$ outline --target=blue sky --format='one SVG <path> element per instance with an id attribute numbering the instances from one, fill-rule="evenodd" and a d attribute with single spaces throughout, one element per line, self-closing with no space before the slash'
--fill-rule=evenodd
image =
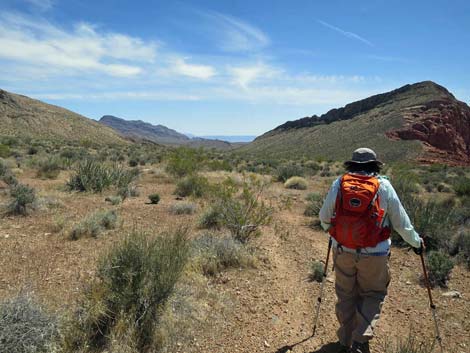
<path id="1" fill-rule="evenodd" d="M 405 1 L 389 0 L 350 1 L 276 0 L 240 1 L 178 1 L 2 0 L 0 4 L 0 88 L 34 97 L 67 108 L 94 119 L 109 113 L 127 119 L 139 119 L 198 135 L 225 135 L 260 134 L 288 120 L 324 113 L 328 110 L 368 96 L 422 80 L 432 80 L 445 86 L 461 100 L 470 101 L 470 2 L 466 0 Z"/>

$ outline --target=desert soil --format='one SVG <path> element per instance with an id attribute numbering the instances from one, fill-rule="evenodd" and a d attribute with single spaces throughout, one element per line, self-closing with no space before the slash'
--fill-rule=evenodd
<path id="1" fill-rule="evenodd" d="M 308 192 L 324 190 L 331 180 L 310 180 L 308 190 L 302 191 L 284 190 L 281 183 L 273 183 L 266 192 L 266 197 L 276 209 L 272 225 L 264 228 L 263 235 L 254 241 L 260 261 L 255 269 L 229 270 L 214 278 L 208 279 L 207 286 L 224 298 L 229 298 L 231 308 L 220 319 L 192 331 L 193 342 L 179 345 L 178 352 L 281 352 L 286 346 L 295 344 L 311 335 L 315 305 L 321 284 L 307 280 L 312 260 L 326 259 L 327 239 L 324 233 L 309 226 L 311 219 L 302 215 L 306 205 L 305 196 Z M 69 193 L 63 190 L 67 174 L 62 172 L 58 180 L 41 180 L 36 178 L 33 171 L 27 171 L 18 176 L 21 182 L 34 186 L 49 206 L 43 206 L 28 217 L 5 217 L 0 220 L 0 299 L 11 297 L 21 291 L 32 292 L 52 309 L 72 309 L 85 283 L 93 277 L 97 261 L 120 236 L 133 228 L 160 230 L 178 223 L 193 224 L 197 216 L 176 216 L 169 213 L 170 206 L 177 202 L 173 194 L 174 184 L 165 178 L 146 171 L 140 182 L 140 196 L 129 199 L 117 207 L 123 221 L 119 229 L 107 232 L 95 239 L 89 237 L 72 242 L 66 238 L 67 229 L 93 210 L 113 207 L 104 201 L 106 194 L 96 195 Z M 434 335 L 432 319 L 426 290 L 418 283 L 421 267 L 418 257 L 405 249 L 394 248 L 391 257 L 392 280 L 372 345 L 373 352 L 381 352 L 385 341 L 406 338 L 411 331 L 422 340 L 432 340 Z M 438 310 L 439 323 L 446 352 L 470 353 L 470 272 L 458 265 L 453 271 L 448 289 L 434 289 L 433 294 Z M 331 343 L 336 341 L 334 277 L 330 266 L 322 303 L 318 328 L 315 337 L 292 348 L 291 352 L 332 352 Z M 162 198 L 158 206 L 146 204 L 148 194 L 158 192 Z M 450 290 L 457 290 L 461 295 L 460 299 L 442 296 Z M 57 231 L 54 226 L 60 218 L 65 224 L 65 230 Z M 223 178 L 222 173 L 210 173 L 208 177 L 212 180 Z M 0 202 L 7 202 L 8 196 L 4 193 L 0 197 Z M 199 204 L 198 213 L 204 208 Z"/>

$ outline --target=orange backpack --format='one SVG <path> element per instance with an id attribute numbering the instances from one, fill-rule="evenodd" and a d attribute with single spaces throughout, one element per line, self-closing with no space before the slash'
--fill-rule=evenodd
<path id="1" fill-rule="evenodd" d="M 329 231 L 330 235 L 340 244 L 349 248 L 356 249 L 375 246 L 380 242 L 390 237 L 391 231 L 389 227 L 382 227 L 382 223 L 384 216 L 384 211 L 380 206 L 378 191 L 380 185 L 377 177 L 371 176 L 352 174 L 345 174 L 341 179 L 335 207 L 335 213 L 331 221 L 332 226 Z"/>

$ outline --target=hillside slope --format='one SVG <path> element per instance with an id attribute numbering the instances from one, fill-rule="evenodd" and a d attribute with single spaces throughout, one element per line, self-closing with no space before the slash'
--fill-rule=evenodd
<path id="1" fill-rule="evenodd" d="M 102 125 L 95 121 L 63 108 L 45 103 L 28 97 L 0 90 L 0 135 L 4 135 L 22 137 L 28 137 L 38 139 L 49 139 L 71 141 L 82 141 L 86 140 L 99 144 L 122 144 L 129 143 L 111 129 Z"/>
<path id="2" fill-rule="evenodd" d="M 443 87 L 429 81 L 425 81 L 411 85 L 407 85 L 393 91 L 377 95 L 349 104 L 342 108 L 332 110 L 321 116 L 314 116 L 287 122 L 257 138 L 254 142 L 240 149 L 240 151 L 256 157 L 275 158 L 323 158 L 341 160 L 349 158 L 352 150 L 358 147 L 367 146 L 375 149 L 383 160 L 390 162 L 405 159 L 417 159 L 424 162 L 441 161 L 459 164 L 470 164 L 470 107 L 459 101 Z"/>

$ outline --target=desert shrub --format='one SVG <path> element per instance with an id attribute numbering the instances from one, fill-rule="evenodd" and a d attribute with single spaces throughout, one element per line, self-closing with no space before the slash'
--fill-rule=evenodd
<path id="1" fill-rule="evenodd" d="M 309 277 L 311 281 L 322 282 L 323 278 L 324 266 L 322 262 L 320 261 L 312 261 L 310 266 L 310 270 Z"/>
<path id="2" fill-rule="evenodd" d="M 381 351 L 385 353 L 434 353 L 434 340 L 429 340 L 426 342 L 422 342 L 418 341 L 414 335 L 410 333 L 406 339 L 402 339 L 398 340 L 394 345 L 388 340 L 386 340 Z"/>
<path id="3" fill-rule="evenodd" d="M 11 150 L 9 146 L 4 144 L 0 144 L 0 158 L 8 158 L 11 154 Z"/>
<path id="4" fill-rule="evenodd" d="M 104 230 L 107 230 L 116 228 L 118 221 L 118 213 L 114 210 L 100 210 L 89 215 L 83 220 L 74 226 L 71 231 L 69 235 L 69 240 L 77 240 L 85 236 L 89 236 L 95 238 Z"/>
<path id="5" fill-rule="evenodd" d="M 193 196 L 194 197 L 201 197 L 207 192 L 208 188 L 208 182 L 206 178 L 202 176 L 194 175 L 189 175 L 182 179 L 177 183 L 176 188 L 174 193 L 181 197 Z"/>
<path id="6" fill-rule="evenodd" d="M 295 176 L 300 177 L 304 175 L 305 174 L 305 170 L 300 166 L 296 164 L 286 164 L 279 166 L 276 170 L 276 179 L 281 182 L 285 182 L 289 179 Z"/>
<path id="7" fill-rule="evenodd" d="M 232 171 L 233 169 L 231 165 L 228 161 L 224 160 L 219 160 L 216 159 L 206 162 L 206 164 L 209 170 L 214 171 L 220 171 L 218 170 L 227 171 Z"/>
<path id="8" fill-rule="evenodd" d="M 265 185 L 258 181 L 252 178 L 251 182 L 244 181 L 241 195 L 236 195 L 234 186 L 230 183 L 225 184 L 218 193 L 215 202 L 221 213 L 221 225 L 228 229 L 234 238 L 243 243 L 248 242 L 251 238 L 260 234 L 260 226 L 269 224 L 271 220 L 272 210 L 265 202 L 261 200 L 261 195 L 264 189 Z"/>
<path id="9" fill-rule="evenodd" d="M 37 176 L 40 178 L 54 179 L 57 178 L 62 168 L 61 162 L 59 158 L 53 158 L 48 158 L 38 161 L 38 165 Z"/>
<path id="10" fill-rule="evenodd" d="M 101 192 L 113 186 L 120 190 L 128 188 L 132 181 L 138 176 L 138 169 L 126 170 L 118 165 L 107 166 L 97 161 L 90 159 L 88 159 L 80 163 L 79 163 L 75 172 L 70 178 L 67 184 L 67 189 L 85 192 Z"/>
<path id="11" fill-rule="evenodd" d="M 33 205 L 36 200 L 36 194 L 34 189 L 26 185 L 18 184 L 13 186 L 10 190 L 10 195 L 12 199 L 7 208 L 9 214 L 23 215 L 27 215 L 29 211 L 33 206 Z"/>
<path id="12" fill-rule="evenodd" d="M 158 204 L 160 200 L 160 195 L 157 193 L 153 193 L 148 196 L 149 199 L 151 204 Z"/>
<path id="13" fill-rule="evenodd" d="M 221 226 L 221 210 L 217 207 L 212 206 L 208 208 L 201 214 L 201 215 L 198 220 L 198 227 L 204 229 L 219 229 Z"/>
<path id="14" fill-rule="evenodd" d="M 115 196 L 110 196 L 105 198 L 105 201 L 109 202 L 113 205 L 117 205 L 123 202 L 123 200 L 121 196 L 117 195 Z"/>
<path id="15" fill-rule="evenodd" d="M 154 332 L 158 324 L 161 311 L 173 291 L 186 263 L 189 252 L 186 229 L 178 229 L 153 237 L 140 232 L 129 234 L 123 241 L 116 245 L 110 251 L 99 263 L 97 273 L 97 280 L 93 282 L 85 293 L 80 309 L 77 313 L 74 326 L 66 335 L 66 351 L 86 350 L 96 351 L 106 349 L 112 346 L 118 347 L 121 352 L 123 347 L 133 347 L 133 351 L 143 352 L 152 346 L 157 349 Z"/>
<path id="16" fill-rule="evenodd" d="M 304 178 L 300 177 L 295 177 L 295 176 L 290 178 L 284 183 L 284 187 L 288 188 L 289 189 L 306 190 L 307 188 L 307 182 Z"/>
<path id="17" fill-rule="evenodd" d="M 10 300 L 4 301 L 0 303 L 0 351 L 7 353 L 47 353 L 52 351 L 58 337 L 58 321 L 56 317 L 47 313 L 28 295 L 22 294 Z"/>
<path id="18" fill-rule="evenodd" d="M 177 177 L 181 177 L 192 174 L 201 168 L 204 158 L 202 150 L 198 150 L 190 148 L 184 147 L 180 147 L 171 152 L 167 162 L 166 171 L 170 174 Z"/>
<path id="19" fill-rule="evenodd" d="M 427 256 L 427 268 L 428 272 L 429 280 L 432 286 L 438 285 L 444 287 L 446 287 L 447 280 L 449 279 L 451 271 L 454 265 L 452 259 L 446 253 L 439 251 L 431 251 Z"/>
<path id="20" fill-rule="evenodd" d="M 134 167 L 138 166 L 139 162 L 138 159 L 130 159 L 128 163 L 130 167 Z"/>
<path id="21" fill-rule="evenodd" d="M 450 255 L 458 255 L 459 260 L 462 261 L 470 270 L 470 229 L 461 229 L 456 235 L 453 240 Z"/>
<path id="22" fill-rule="evenodd" d="M 321 167 L 317 162 L 313 161 L 306 161 L 303 165 L 307 174 L 311 175 L 315 175 L 321 168 Z"/>
<path id="23" fill-rule="evenodd" d="M 192 203 L 175 203 L 177 204 L 173 204 L 170 208 L 170 212 L 173 214 L 178 215 L 189 215 L 195 213 L 196 209 L 196 205 Z"/>
<path id="24" fill-rule="evenodd" d="M 462 196 L 470 196 L 470 178 L 462 177 L 463 178 L 458 178 L 458 179 L 454 185 L 454 189 L 457 195 Z"/>
<path id="25" fill-rule="evenodd" d="M 218 274 L 224 270 L 230 268 L 243 268 L 254 267 L 256 262 L 256 258 L 253 254 L 245 245 L 229 236 L 219 236 L 211 234 L 204 234 L 192 242 L 192 250 L 194 258 L 194 263 L 204 275 L 213 276 Z"/>
<path id="26" fill-rule="evenodd" d="M 314 216 L 318 216 L 323 203 L 323 197 L 320 193 L 316 192 L 312 192 L 312 193 L 307 194 L 306 199 L 308 202 L 307 206 L 304 212 L 304 215 L 310 217 Z"/>
<path id="27" fill-rule="evenodd" d="M 13 174 L 8 166 L 1 160 L 0 161 L 0 180 L 1 180 L 8 185 L 11 186 L 18 184 L 18 182 L 16 178 Z"/>

